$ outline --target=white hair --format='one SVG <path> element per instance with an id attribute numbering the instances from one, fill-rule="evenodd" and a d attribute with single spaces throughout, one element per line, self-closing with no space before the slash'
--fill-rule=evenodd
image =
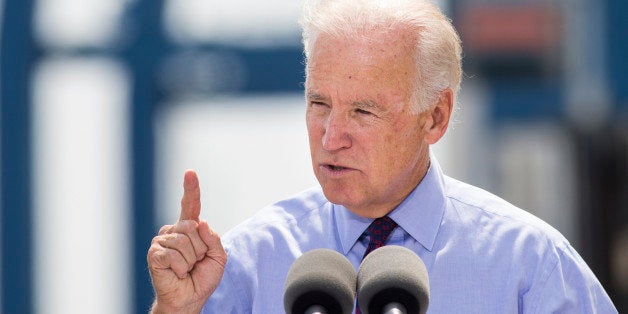
<path id="1" fill-rule="evenodd" d="M 388 31 L 409 30 L 416 33 L 415 54 L 417 78 L 413 100 L 417 112 L 423 111 L 433 105 L 443 91 L 449 87 L 452 91 L 454 99 L 459 89 L 462 74 L 461 55 L 462 49 L 460 39 L 450 20 L 443 14 L 437 6 L 427 0 L 309 0 L 305 3 L 303 15 L 300 21 L 302 32 L 306 66 L 308 66 L 312 50 L 319 35 L 324 34 L 339 38 L 353 38 L 367 35 L 369 31 L 379 30 Z"/>

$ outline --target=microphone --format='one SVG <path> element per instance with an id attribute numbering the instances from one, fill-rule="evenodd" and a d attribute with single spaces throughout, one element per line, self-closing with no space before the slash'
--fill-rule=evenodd
<path id="1" fill-rule="evenodd" d="M 390 314 L 415 313 L 426 314 L 429 302 L 429 281 L 426 267 L 422 261 L 415 253 L 408 249 L 400 246 L 389 245 L 376 249 L 365 257 L 359 268 L 357 276 L 358 302 L 362 314 L 378 314 L 383 313 Z"/>
<path id="2" fill-rule="evenodd" d="M 341 253 L 328 249 L 315 249 L 304 254 L 295 261 L 288 271 L 284 296 L 284 308 L 286 313 L 295 314 L 334 314 L 338 313 L 349 314 L 353 311 L 356 289 L 356 273 L 352 265 Z"/>

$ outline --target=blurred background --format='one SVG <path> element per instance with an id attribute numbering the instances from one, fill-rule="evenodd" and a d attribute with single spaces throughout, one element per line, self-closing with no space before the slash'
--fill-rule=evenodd
<path id="1" fill-rule="evenodd" d="M 200 175 L 204 207 L 202 215 L 221 234 L 265 205 L 317 184 L 310 168 L 301 85 L 304 79 L 298 20 L 302 1 L 289 0 L 257 1 L 237 0 L 0 0 L 0 112 L 1 278 L 0 295 L 1 313 L 146 313 L 153 298 L 145 258 L 151 240 L 160 225 L 177 220 L 183 170 L 194 167 Z M 621 313 L 628 310 L 628 0 L 442 0 L 437 3 L 450 16 L 463 38 L 465 76 L 453 127 L 434 150 L 447 174 L 484 188 L 541 217 L 561 231 L 578 250 L 605 287 Z"/>

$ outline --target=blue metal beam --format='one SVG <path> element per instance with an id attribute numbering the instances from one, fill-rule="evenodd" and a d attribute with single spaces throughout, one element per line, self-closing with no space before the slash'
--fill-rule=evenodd
<path id="1" fill-rule="evenodd" d="M 32 302 L 33 298 L 32 259 L 32 215 L 30 179 L 31 170 L 30 163 L 31 158 L 30 137 L 30 107 L 31 103 L 29 86 L 31 79 L 32 65 L 37 53 L 32 37 L 32 0 L 22 0 L 20 1 L 5 1 L 2 25 L 0 67 L 1 91 L 0 95 L 1 159 L 1 191 L 2 199 L 1 203 L 2 275 L 2 313 L 29 313 L 33 311 Z"/>
<path id="2" fill-rule="evenodd" d="M 609 76 L 609 83 L 611 91 L 611 96 L 619 110 L 625 117 L 628 112 L 628 63 L 625 59 L 628 54 L 628 1 L 624 0 L 607 0 L 606 5 L 606 16 L 604 20 L 606 23 L 605 28 L 607 32 L 606 35 L 606 59 Z"/>
<path id="3" fill-rule="evenodd" d="M 136 1 L 128 13 L 132 24 L 125 31 L 132 36 L 131 43 L 121 55 L 130 69 L 132 84 L 131 129 L 131 176 L 132 188 L 131 199 L 132 209 L 130 215 L 133 238 L 132 247 L 133 285 L 133 313 L 146 313 L 150 307 L 153 299 L 153 291 L 147 267 L 146 256 L 152 237 L 157 233 L 154 199 L 154 140 L 153 125 L 154 109 L 162 100 L 162 96 L 157 85 L 157 75 L 160 63 L 168 48 L 167 42 L 162 33 L 162 26 L 161 22 L 163 6 L 163 0 Z"/>

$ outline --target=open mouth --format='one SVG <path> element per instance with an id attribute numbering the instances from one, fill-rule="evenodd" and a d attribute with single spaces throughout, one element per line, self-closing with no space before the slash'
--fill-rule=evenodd
<path id="1" fill-rule="evenodd" d="M 333 171 L 340 171 L 349 169 L 349 168 L 341 166 L 334 165 L 328 164 L 324 166 Z"/>

